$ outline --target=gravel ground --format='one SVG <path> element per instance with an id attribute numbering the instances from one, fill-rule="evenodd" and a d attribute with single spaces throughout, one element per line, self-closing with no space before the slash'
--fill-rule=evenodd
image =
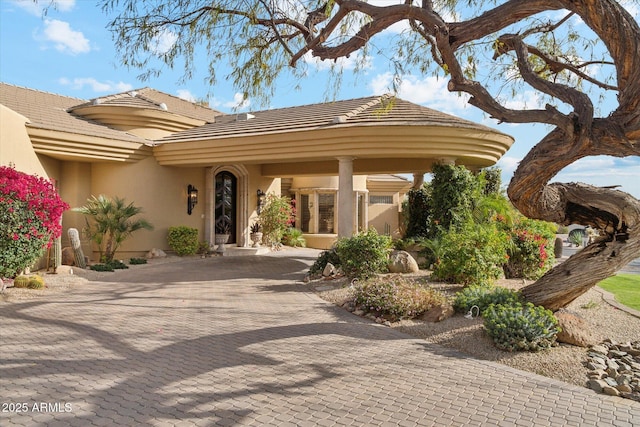
<path id="1" fill-rule="evenodd" d="M 391 327 L 413 336 L 421 338 L 428 342 L 455 349 L 477 358 L 493 361 L 584 387 L 587 379 L 587 369 L 583 366 L 586 359 L 586 349 L 563 344 L 548 350 L 536 353 L 520 352 L 510 353 L 497 349 L 483 331 L 482 320 L 477 319 L 469 320 L 461 314 L 457 314 L 441 322 L 433 323 L 416 320 L 408 320 L 392 323 Z M 595 289 L 591 289 L 571 303 L 567 308 L 583 317 L 590 326 L 592 333 L 599 342 L 607 338 L 620 342 L 634 341 L 640 337 L 640 319 L 614 307 L 605 302 L 601 293 Z M 47 288 L 40 290 L 9 288 L 0 296 L 3 301 L 13 301 L 46 297 L 52 295 L 67 292 L 74 287 L 105 274 L 118 274 L 75 269 L 73 274 L 43 274 Z M 349 299 L 348 283 L 344 279 L 313 281 L 303 285 L 327 301 L 341 305 Z M 462 288 L 461 286 L 439 283 L 428 284 L 451 295 Z M 521 280 L 501 280 L 498 285 L 516 289 L 529 283 Z M 181 261 L 180 257 L 170 257 L 163 259 L 153 259 L 150 263 L 164 263 Z M 428 272 L 417 273 L 418 279 L 425 279 Z"/>
<path id="2" fill-rule="evenodd" d="M 584 365 L 587 358 L 587 349 L 564 344 L 537 353 L 525 352 L 508 352 L 497 349 L 490 338 L 484 333 L 481 319 L 468 320 L 461 313 L 438 323 L 433 323 L 417 320 L 404 320 L 392 323 L 391 327 L 413 336 L 422 338 L 428 342 L 455 349 L 477 358 L 498 362 L 515 368 L 535 373 L 580 386 L 586 386 L 587 370 Z M 593 336 L 600 342 L 607 338 L 620 342 L 634 341 L 640 337 L 640 319 L 610 305 L 603 299 L 602 294 L 594 288 L 585 293 L 570 304 L 567 309 L 583 317 L 589 325 Z M 349 299 L 348 285 L 342 280 L 334 284 L 330 281 L 321 281 L 309 284 L 324 299 L 340 306 Z M 429 285 L 439 289 L 451 295 L 463 287 L 457 285 L 430 283 Z M 531 283 L 520 280 L 501 280 L 497 285 L 517 289 Z M 417 275 L 428 274 L 422 272 Z"/>

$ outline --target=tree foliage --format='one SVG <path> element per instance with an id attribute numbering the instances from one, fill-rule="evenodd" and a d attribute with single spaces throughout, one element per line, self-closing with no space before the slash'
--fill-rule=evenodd
<path id="1" fill-rule="evenodd" d="M 35 262 L 38 258 L 42 256 L 46 247 L 52 243 L 53 239 L 60 237 L 62 230 L 60 222 L 63 212 L 69 207 L 59 196 L 52 181 L 18 171 L 12 167 L 0 166 L 0 278 L 12 278 Z"/>
<path id="2" fill-rule="evenodd" d="M 337 61 L 354 55 L 362 67 L 371 51 L 387 58 L 397 84 L 406 72 L 432 73 L 448 78 L 448 90 L 467 94 L 469 103 L 500 122 L 546 124 L 551 129 L 520 163 L 509 186 L 508 195 L 515 206 L 528 217 L 565 225 L 578 223 L 598 229 L 602 238 L 522 291 L 526 299 L 553 309 L 560 308 L 640 254 L 640 201 L 623 192 L 576 183 L 549 183 L 559 172 L 572 163 L 588 156 L 605 155 L 620 157 L 640 155 L 640 25 L 619 0 L 511 0 L 499 2 L 484 0 L 463 1 L 399 0 L 393 4 L 350 0 L 306 1 L 282 0 L 239 1 L 231 0 L 148 0 L 101 0 L 105 11 L 117 13 L 111 24 L 123 64 L 144 69 L 147 76 L 162 72 L 162 66 L 175 67 L 183 60 L 186 79 L 193 75 L 195 53 L 209 57 L 209 82 L 216 83 L 218 65 L 232 65 L 229 80 L 247 96 L 267 97 L 273 93 L 275 80 L 285 72 L 302 78 L 310 60 Z M 547 105 L 514 106 L 512 96 L 526 90 Z M 611 99 L 616 105 L 604 114 L 598 114 L 598 99 Z M 395 24 L 404 25 L 402 32 L 385 31 Z M 386 36 L 384 48 L 378 48 L 377 41 Z M 161 40 L 175 41 L 163 49 Z M 638 0 L 627 0 L 626 4 L 637 6 Z"/>

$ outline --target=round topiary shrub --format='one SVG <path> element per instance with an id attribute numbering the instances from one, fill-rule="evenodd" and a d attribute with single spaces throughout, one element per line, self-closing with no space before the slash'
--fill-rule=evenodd
<path id="1" fill-rule="evenodd" d="M 30 276 L 28 281 L 27 288 L 32 289 L 42 289 L 45 287 L 44 280 L 41 276 L 37 275 L 32 275 L 34 276 Z"/>
<path id="2" fill-rule="evenodd" d="M 524 350 L 529 351 L 538 351 L 552 347 L 556 341 L 556 336 L 560 329 L 557 321 L 552 312 L 541 306 L 535 306 L 531 303 L 517 303 L 509 305 L 492 304 L 481 313 L 484 319 L 484 327 L 489 336 L 493 339 L 495 346 L 503 350 L 512 351 Z"/>
<path id="3" fill-rule="evenodd" d="M 482 285 L 473 285 L 465 288 L 461 291 L 456 293 L 454 300 L 454 307 L 456 311 L 466 313 L 474 306 L 478 307 L 481 314 L 489 305 L 494 304 L 508 305 L 520 302 L 521 298 L 519 292 L 501 287 L 497 287 Z"/>
<path id="4" fill-rule="evenodd" d="M 193 255 L 197 252 L 200 246 L 200 243 L 198 239 L 198 229 L 185 226 L 176 226 L 174 227 L 169 227 L 168 232 L 168 243 L 171 248 L 178 256 Z"/>

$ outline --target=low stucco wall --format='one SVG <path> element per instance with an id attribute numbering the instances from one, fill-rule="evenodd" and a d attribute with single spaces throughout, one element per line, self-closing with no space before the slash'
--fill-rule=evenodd
<path id="1" fill-rule="evenodd" d="M 337 234 L 302 234 L 306 241 L 306 245 L 308 248 L 321 249 L 331 249 L 337 240 Z"/>

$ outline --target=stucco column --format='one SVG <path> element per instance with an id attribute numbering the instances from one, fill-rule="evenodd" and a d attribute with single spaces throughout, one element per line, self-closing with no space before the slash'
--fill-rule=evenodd
<path id="1" fill-rule="evenodd" d="M 413 176 L 413 182 L 412 189 L 413 189 L 417 190 L 421 188 L 424 183 L 424 173 L 414 173 Z"/>
<path id="2" fill-rule="evenodd" d="M 354 207 L 353 176 L 353 157 L 339 157 L 339 174 L 338 197 L 338 237 L 351 237 L 353 233 Z"/>

